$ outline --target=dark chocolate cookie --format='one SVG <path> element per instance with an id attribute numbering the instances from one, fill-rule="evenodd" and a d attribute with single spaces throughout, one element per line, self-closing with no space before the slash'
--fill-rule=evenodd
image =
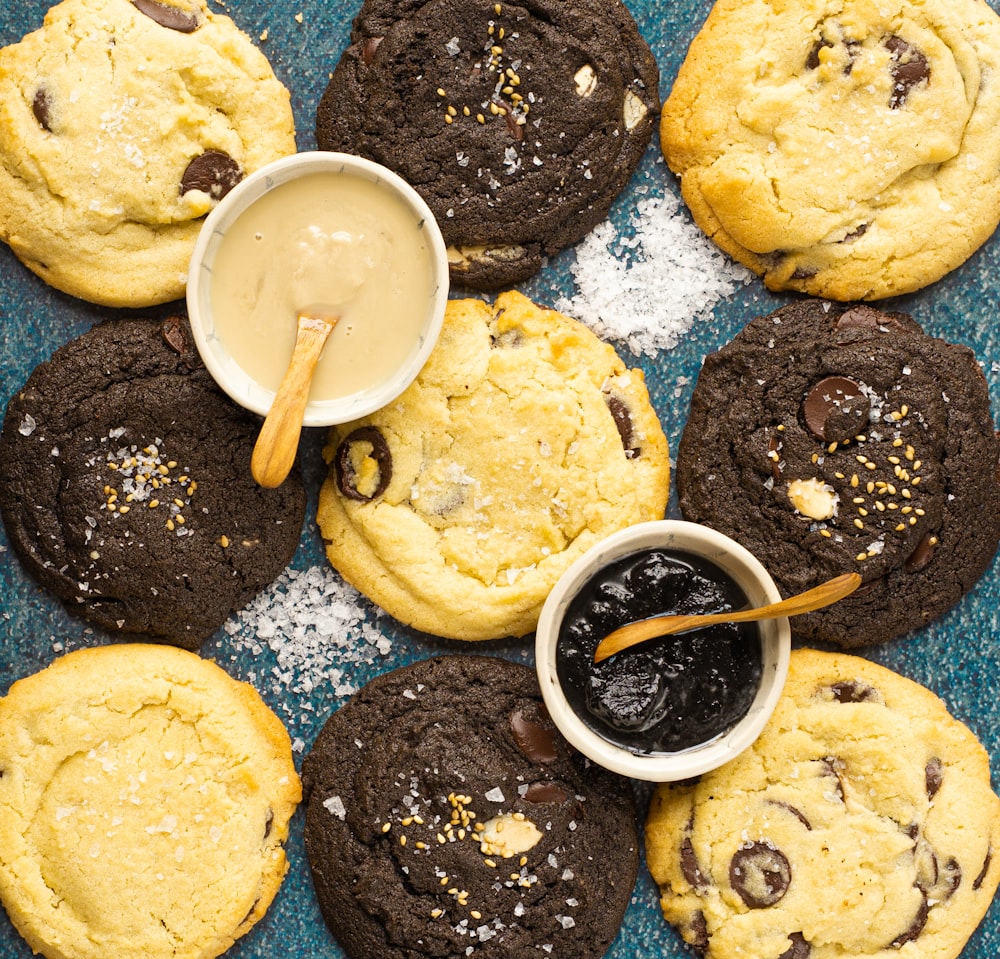
<path id="1" fill-rule="evenodd" d="M 334 934 L 354 959 L 416 959 L 422 957 L 500 959 L 546 954 L 591 959 L 602 956 L 619 928 L 636 879 L 638 838 L 633 797 L 627 781 L 590 764 L 563 741 L 546 715 L 533 670 L 500 659 L 475 656 L 448 656 L 418 662 L 375 679 L 329 719 L 302 767 L 307 798 L 306 847 L 322 912 Z"/>
<path id="2" fill-rule="evenodd" d="M 538 270 L 543 258 L 579 240 L 602 219 L 632 173 L 648 143 L 659 112 L 658 67 L 627 8 L 618 0 L 534 0 L 510 4 L 475 0 L 366 0 L 354 23 L 351 40 L 330 81 L 317 112 L 317 142 L 322 149 L 360 153 L 400 173 L 425 197 L 450 247 L 452 280 L 474 289 L 495 289 L 523 280 Z"/>
<path id="3" fill-rule="evenodd" d="M 864 582 L 855 594 L 824 610 L 795 618 L 791 625 L 800 636 L 855 647 L 886 641 L 927 622 L 956 604 L 989 565 L 999 542 L 1000 450 L 984 376 L 971 350 L 927 335 L 908 315 L 806 300 L 753 320 L 726 346 L 706 359 L 694 390 L 690 416 L 679 445 L 676 473 L 680 507 L 686 519 L 708 524 L 733 537 L 765 561 L 784 596 L 841 573 L 857 570 Z"/>
<path id="4" fill-rule="evenodd" d="M 224 397 L 202 365 L 185 319 L 160 322 L 142 319 L 109 319 L 63 347 L 33 372 L 25 386 L 10 399 L 0 436 L 0 512 L 12 544 L 28 571 L 76 613 L 110 631 L 139 634 L 194 649 L 287 565 L 297 547 L 305 511 L 305 493 L 297 472 L 276 491 L 256 486 L 248 468 L 260 421 Z"/>

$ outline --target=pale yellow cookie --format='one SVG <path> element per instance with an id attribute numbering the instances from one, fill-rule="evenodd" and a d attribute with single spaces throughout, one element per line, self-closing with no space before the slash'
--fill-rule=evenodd
<path id="1" fill-rule="evenodd" d="M 86 649 L 68 654 L 42 671 L 15 683 L 0 704 L 0 896 L 14 925 L 33 950 L 51 959 L 209 959 L 222 953 L 265 914 L 288 867 L 283 845 L 301 792 L 286 731 L 253 688 L 192 653 L 167 646 L 126 644 Z"/>
<path id="2" fill-rule="evenodd" d="M 668 496 L 669 462 L 666 439 L 649 399 L 641 370 L 629 370 L 615 352 L 579 322 L 537 306 L 516 292 L 501 294 L 493 305 L 474 299 L 449 301 L 440 341 L 417 380 L 392 404 L 367 418 L 333 428 L 325 457 L 334 466 L 320 493 L 318 517 L 330 562 L 347 580 L 402 622 L 424 631 L 455 639 L 480 640 L 523 635 L 535 628 L 542 603 L 559 575 L 594 542 L 631 523 L 662 518 Z"/>
<path id="3" fill-rule="evenodd" d="M 21 260 L 48 283 L 74 296 L 113 307 L 140 307 L 183 297 L 188 262 L 204 216 L 233 184 L 267 162 L 296 151 L 289 93 L 274 75 L 266 58 L 228 17 L 211 13 L 203 0 L 66 0 L 49 10 L 42 27 L 0 51 L 0 236 Z"/>
<path id="4" fill-rule="evenodd" d="M 770 289 L 799 291 L 840 300 L 877 299 L 918 290 L 960 265 L 992 234 L 1000 218 L 1000 17 L 982 0 L 719 0 L 691 46 L 661 115 L 661 141 L 669 167 L 680 176 L 682 193 L 698 225 L 724 250 L 760 275 Z"/>
<path id="5" fill-rule="evenodd" d="M 802 649 L 792 653 L 786 689 L 762 735 L 747 752 L 695 782 L 658 787 L 645 828 L 649 869 L 660 887 L 664 916 L 708 959 L 892 959 L 956 959 L 990 905 L 1000 880 L 1000 800 L 991 788 L 989 758 L 970 730 L 949 714 L 943 702 L 926 688 L 885 668 L 858 657 Z"/>

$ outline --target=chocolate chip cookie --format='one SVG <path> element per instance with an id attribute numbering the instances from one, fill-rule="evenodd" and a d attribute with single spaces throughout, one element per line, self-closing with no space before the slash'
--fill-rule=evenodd
<path id="1" fill-rule="evenodd" d="M 140 307 L 176 299 L 184 294 L 188 264 L 203 217 L 235 183 L 267 162 L 296 151 L 289 93 L 274 75 L 266 58 L 228 17 L 211 13 L 203 0 L 64 0 L 49 11 L 41 28 L 0 51 L 0 235 L 22 262 L 48 283 L 74 296 L 109 306 Z"/>
<path id="2" fill-rule="evenodd" d="M 305 493 L 298 470 L 277 490 L 265 490 L 253 483 L 249 464 L 260 421 L 227 399 L 202 365 L 185 320 L 112 319 L 104 322 L 58 350 L 9 401 L 0 436 L 0 512 L 12 545 L 28 572 L 63 601 L 68 610 L 114 633 L 135 633 L 194 649 L 220 627 L 232 609 L 239 608 L 285 568 L 297 548 L 305 511 Z"/>
<path id="3" fill-rule="evenodd" d="M 648 867 L 660 888 L 664 915 L 700 953 L 712 959 L 823 959 L 906 955 L 955 959 L 988 909 L 1000 879 L 1000 800 L 991 789 L 988 755 L 969 729 L 949 715 L 944 704 L 929 690 L 876 664 L 849 655 L 795 650 L 784 693 L 762 735 L 748 751 L 697 781 L 658 787 L 645 825 Z"/>
<path id="4" fill-rule="evenodd" d="M 519 664 L 480 656 L 452 656 L 422 661 L 374 679 L 328 720 L 302 767 L 307 805 L 306 848 L 322 913 L 335 936 L 353 959 L 413 959 L 424 956 L 440 959 L 515 959 L 534 954 L 599 959 L 614 939 L 630 899 L 637 872 L 638 840 L 632 791 L 627 781 L 587 762 L 562 739 L 547 716 L 533 670 Z"/>
<path id="5" fill-rule="evenodd" d="M 449 246 L 452 282 L 475 289 L 498 289 L 527 278 L 541 267 L 542 259 L 579 240 L 601 220 L 630 177 L 649 141 L 659 113 L 658 68 L 627 7 L 619 0 L 535 0 L 529 3 L 496 3 L 491 0 L 366 0 L 354 23 L 351 39 L 318 106 L 316 134 L 320 148 L 362 154 L 402 174 L 426 199 Z"/>
<path id="6" fill-rule="evenodd" d="M 663 517 L 668 494 L 669 466 L 666 439 L 649 399 L 641 370 L 628 369 L 612 348 L 575 320 L 536 306 L 519 293 L 507 292 L 492 305 L 474 299 L 449 301 L 439 341 L 418 378 L 395 402 L 368 417 L 332 428 L 325 455 L 332 468 L 319 496 L 318 520 L 331 564 L 354 586 L 406 625 L 447 638 L 477 640 L 523 635 L 534 630 L 544 600 L 561 573 L 595 541 L 629 524 Z"/>
<path id="7" fill-rule="evenodd" d="M 928 335 L 905 313 L 885 313 L 865 304 L 847 308 L 805 299 L 753 320 L 727 345 L 706 359 L 694 389 L 690 414 L 679 445 L 676 471 L 679 506 L 685 518 L 720 529 L 765 561 L 783 595 L 791 595 L 838 574 L 856 570 L 864 579 L 857 592 L 828 608 L 792 619 L 792 629 L 802 637 L 853 647 L 886 641 L 924 624 L 956 604 L 990 564 L 999 543 L 1000 451 L 985 378 L 971 350 Z"/>
<path id="8" fill-rule="evenodd" d="M 301 792 L 287 732 L 251 686 L 235 681 L 216 665 L 184 650 L 143 644 L 119 644 L 75 651 L 12 686 L 0 705 L 0 895 L 12 922 L 34 951 L 54 959 L 215 957 L 264 917 L 288 868 L 284 845 Z"/>
<path id="9" fill-rule="evenodd" d="M 772 0 L 719 0 L 692 45 L 662 112 L 661 141 L 668 164 L 680 177 L 682 193 L 698 225 L 725 251 L 762 276 L 772 290 L 795 290 L 844 301 L 882 298 L 918 290 L 960 265 L 991 235 L 1000 220 L 1000 138 L 1000 17 L 982 0 L 795 2 Z"/>

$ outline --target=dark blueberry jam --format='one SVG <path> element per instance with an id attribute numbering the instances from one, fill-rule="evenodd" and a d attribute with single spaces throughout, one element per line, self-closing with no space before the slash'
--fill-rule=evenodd
<path id="1" fill-rule="evenodd" d="M 711 741 L 733 727 L 747 713 L 759 685 L 763 666 L 760 634 L 756 624 L 718 624 L 680 635 L 655 639 L 595 664 L 593 658 L 598 642 L 613 630 L 629 622 L 657 615 L 723 612 L 747 606 L 747 596 L 723 570 L 703 558 L 681 551 L 645 550 L 615 562 L 588 581 L 570 605 L 560 627 L 556 658 L 558 678 L 571 707 L 598 735 L 633 752 L 647 754 L 677 752 Z"/>

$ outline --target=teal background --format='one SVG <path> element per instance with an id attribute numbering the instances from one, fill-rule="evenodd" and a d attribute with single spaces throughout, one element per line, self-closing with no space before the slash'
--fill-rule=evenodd
<path id="1" fill-rule="evenodd" d="M 996 560 L 974 590 L 950 613 L 921 631 L 864 654 L 924 684 L 942 696 L 954 714 L 971 726 L 991 754 L 994 783 L 1000 781 L 1000 667 L 997 652 L 1000 587 Z M 268 36 L 261 44 L 280 79 L 291 89 L 300 150 L 314 149 L 313 118 L 317 101 L 344 45 L 361 0 L 232 0 L 211 7 L 232 17 L 251 37 Z M 58 346 L 115 312 L 80 302 L 48 288 L 2 247 L 0 251 L 0 399 L 3 403 Z M 996 236 L 959 269 L 925 291 L 886 304 L 910 312 L 929 332 L 971 347 L 983 365 L 993 396 L 994 421 L 998 418 L 1000 355 L 997 315 L 997 277 L 1000 266 L 1000 236 Z M 0 529 L 0 695 L 16 679 L 46 666 L 63 649 L 111 641 L 70 616 L 25 575 Z M 718 305 L 673 347 L 654 357 L 635 358 L 619 343 L 619 351 L 628 364 L 642 366 L 672 450 L 676 450 L 688 407 L 692 385 L 705 354 L 721 346 L 752 317 L 788 302 L 791 297 L 769 294 L 757 280 Z M 280 954 L 333 957 L 344 955 L 321 922 L 302 848 L 302 811 L 293 822 L 290 872 L 268 917 L 226 955 L 241 959 L 264 959 Z M 704 0 L 629 0 L 629 5 L 661 68 L 661 95 L 666 96 L 688 44 L 711 8 Z M 654 886 L 643 866 L 622 930 L 609 952 L 610 959 L 671 958 L 691 955 L 659 914 Z M 346 662 L 344 680 L 358 686 L 378 672 L 441 652 L 469 652 L 471 647 L 411 632 L 370 607 L 365 617 L 393 640 L 390 652 L 369 662 Z M 343 701 L 331 686 L 312 691 L 288 719 L 270 683 L 260 683 L 261 691 L 285 720 L 291 734 L 309 747 L 328 714 Z M 324 562 L 319 535 L 312 520 L 321 467 L 322 430 L 306 430 L 303 443 L 304 462 L 311 487 L 310 512 L 292 567 L 303 570 Z M 625 224 L 640 192 L 655 197 L 678 189 L 662 162 L 654 139 L 636 176 L 611 213 L 616 223 Z M 554 258 L 522 291 L 546 306 L 573 292 L 572 249 Z M 222 630 L 203 650 L 240 678 L 261 677 L 272 664 L 267 648 L 258 656 L 233 647 Z M 0 46 L 40 26 L 48 4 L 43 0 L 4 0 L 0 13 Z M 1000 907 L 996 903 L 962 955 L 968 959 L 984 959 L 1000 955 Z M 19 959 L 32 955 L 0 911 L 0 959 Z M 475 650 L 531 663 L 530 642 L 477 644 Z M 175 304 L 142 314 L 156 317 L 179 307 Z M 644 809 L 649 790 L 636 785 Z M 672 495 L 670 514 L 678 516 Z"/>

